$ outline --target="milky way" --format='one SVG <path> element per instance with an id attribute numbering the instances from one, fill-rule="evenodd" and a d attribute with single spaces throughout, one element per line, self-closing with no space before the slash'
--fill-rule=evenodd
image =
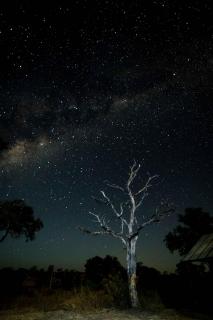
<path id="1" fill-rule="evenodd" d="M 1 53 L 0 104 L 0 143 L 1 199 L 21 198 L 34 208 L 35 214 L 41 217 L 45 226 L 32 244 L 24 244 L 22 240 L 7 240 L 0 248 L 4 257 L 3 265 L 40 265 L 55 264 L 63 266 L 81 267 L 86 259 L 94 255 L 114 254 L 123 257 L 122 248 L 107 238 L 99 241 L 86 238 L 75 229 L 78 224 L 91 224 L 87 213 L 94 205 L 91 196 L 98 193 L 106 179 L 114 183 L 124 184 L 129 167 L 135 159 L 142 164 L 141 178 L 150 174 L 160 174 L 160 180 L 144 207 L 144 214 L 148 215 L 162 197 L 170 198 L 176 205 L 177 213 L 161 226 L 150 228 L 139 246 L 139 258 L 148 264 L 164 269 L 174 268 L 175 261 L 166 250 L 162 240 L 166 233 L 174 226 L 176 215 L 188 207 L 202 207 L 209 212 L 213 210 L 212 195 L 212 140 L 213 136 L 212 113 L 213 84 L 212 29 L 210 15 L 212 8 L 208 1 L 198 2 L 187 1 L 183 4 L 170 4 L 166 1 L 152 1 L 148 4 L 115 4 L 105 1 L 101 5 L 96 2 L 94 10 L 86 3 L 74 3 L 69 6 L 52 5 L 48 8 L 24 4 L 15 4 L 13 12 L 5 6 L 1 6 L 0 39 L 4 47 Z M 157 246 L 159 255 L 154 254 Z M 76 245 L 80 248 L 76 254 Z M 73 22 L 76 15 L 79 19 Z"/>

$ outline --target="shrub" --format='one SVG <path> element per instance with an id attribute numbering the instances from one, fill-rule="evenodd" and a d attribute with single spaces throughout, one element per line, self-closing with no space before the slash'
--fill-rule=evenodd
<path id="1" fill-rule="evenodd" d="M 110 275 L 105 279 L 102 282 L 102 283 L 104 290 L 107 294 L 107 295 L 111 297 L 114 306 L 118 306 L 122 307 L 130 305 L 129 304 L 129 298 L 128 283 L 122 278 L 120 274 L 113 274 L 115 275 Z"/>

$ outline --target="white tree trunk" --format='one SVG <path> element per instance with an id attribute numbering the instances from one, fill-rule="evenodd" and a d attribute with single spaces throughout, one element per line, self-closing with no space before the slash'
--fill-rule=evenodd
<path id="1" fill-rule="evenodd" d="M 138 236 L 128 241 L 127 248 L 127 268 L 128 278 L 129 290 L 131 305 L 133 308 L 137 308 L 139 305 L 137 290 L 136 283 L 136 244 Z"/>
<path id="2" fill-rule="evenodd" d="M 120 231 L 118 232 L 111 227 L 109 222 L 106 221 L 105 217 L 93 212 L 88 213 L 95 217 L 95 221 L 99 224 L 100 229 L 96 231 L 92 231 L 88 229 L 80 227 L 79 229 L 86 233 L 96 235 L 109 235 L 122 241 L 122 243 L 127 251 L 127 266 L 129 291 L 131 302 L 131 306 L 135 308 L 139 306 L 136 282 L 136 244 L 139 234 L 143 228 L 153 223 L 158 223 L 164 217 L 175 211 L 166 203 L 162 202 L 160 207 L 156 209 L 154 214 L 146 220 L 139 224 L 136 216 L 136 212 L 148 195 L 148 190 L 152 185 L 153 180 L 158 177 L 157 175 L 151 176 L 147 179 L 146 183 L 139 188 L 138 191 L 134 191 L 133 184 L 140 168 L 140 164 L 138 164 L 134 161 L 133 165 L 130 167 L 130 171 L 126 186 L 124 188 L 114 184 L 107 184 L 109 187 L 120 190 L 128 197 L 128 201 L 120 203 L 120 207 L 115 206 L 113 202 L 106 194 L 103 190 L 101 192 L 103 199 L 99 199 L 93 198 L 100 203 L 110 206 L 117 219 L 120 221 Z M 124 212 L 127 211 L 129 216 Z"/>

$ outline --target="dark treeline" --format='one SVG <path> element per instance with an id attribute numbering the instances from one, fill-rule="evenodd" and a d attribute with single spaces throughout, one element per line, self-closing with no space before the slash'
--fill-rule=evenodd
<path id="1" fill-rule="evenodd" d="M 84 277 L 84 273 L 78 271 L 65 269 L 60 269 L 54 270 L 54 266 L 50 265 L 47 269 L 39 269 L 35 266 L 29 269 L 22 268 L 16 269 L 8 268 L 4 268 L 0 270 L 0 276 L 1 286 L 0 288 L 1 294 L 14 295 L 25 293 L 30 294 L 37 290 L 43 288 L 52 289 L 56 289 L 61 288 L 69 290 L 81 286 Z"/>
<path id="2" fill-rule="evenodd" d="M 49 293 L 62 290 L 76 292 L 83 287 L 93 291 L 103 291 L 113 297 L 114 305 L 121 306 L 128 306 L 128 293 L 127 276 L 125 268 L 120 264 L 117 258 L 109 256 L 102 258 L 97 256 L 86 261 L 84 272 L 64 269 L 55 269 L 54 266 L 49 266 L 46 270 L 35 267 L 29 269 L 19 268 L 21 269 L 4 268 L 0 270 L 0 282 L 1 308 L 10 307 L 10 303 L 18 296 L 22 295 L 33 296 L 43 290 Z M 174 274 L 161 273 L 154 268 L 146 267 L 141 263 L 137 263 L 137 283 L 139 296 L 143 305 L 158 307 L 164 306 L 168 308 L 174 308 L 199 312 L 204 312 L 209 313 L 213 312 L 210 294 L 212 285 L 212 272 L 203 265 L 197 265 L 189 263 L 179 263 Z"/>

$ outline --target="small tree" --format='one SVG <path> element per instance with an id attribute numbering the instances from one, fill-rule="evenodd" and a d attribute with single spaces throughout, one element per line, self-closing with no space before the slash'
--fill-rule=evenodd
<path id="1" fill-rule="evenodd" d="M 174 251 L 178 251 L 181 256 L 186 255 L 199 239 L 202 235 L 207 234 L 213 232 L 213 218 L 208 212 L 204 212 L 202 208 L 186 208 L 184 215 L 179 214 L 178 220 L 180 224 L 176 227 L 175 227 L 173 231 L 167 234 L 164 240 L 168 249 L 173 253 Z"/>
<path id="2" fill-rule="evenodd" d="M 104 191 L 101 191 L 102 199 L 94 199 L 110 207 L 120 225 L 120 230 L 117 231 L 111 226 L 110 221 L 106 221 L 105 217 L 90 211 L 89 214 L 95 217 L 95 221 L 99 224 L 100 230 L 96 231 L 92 231 L 80 226 L 80 230 L 86 233 L 94 235 L 109 235 L 121 241 L 126 251 L 127 270 L 128 278 L 130 299 L 132 307 L 138 307 L 139 305 L 136 284 L 136 245 L 140 232 L 147 226 L 151 224 L 160 222 L 162 218 L 174 211 L 167 203 L 162 202 L 160 206 L 157 208 L 152 216 L 146 219 L 143 215 L 141 220 L 137 215 L 138 210 L 144 200 L 148 195 L 148 190 L 152 185 L 153 180 L 159 177 L 155 175 L 148 177 L 147 181 L 135 191 L 133 185 L 140 169 L 140 164 L 136 164 L 135 160 L 131 167 L 125 188 L 114 184 L 106 184 L 112 188 L 121 191 L 122 193 L 127 199 L 119 204 L 119 210 L 114 204 L 112 200 L 108 197 Z"/>
<path id="3" fill-rule="evenodd" d="M 4 234 L 0 237 L 0 242 L 3 242 L 9 234 L 12 238 L 18 238 L 24 234 L 26 241 L 34 239 L 35 233 L 39 231 L 43 226 L 42 222 L 39 218 L 35 220 L 33 213 L 33 209 L 29 206 L 27 206 L 23 200 L 16 200 L 12 201 L 0 201 L 0 232 Z"/>

